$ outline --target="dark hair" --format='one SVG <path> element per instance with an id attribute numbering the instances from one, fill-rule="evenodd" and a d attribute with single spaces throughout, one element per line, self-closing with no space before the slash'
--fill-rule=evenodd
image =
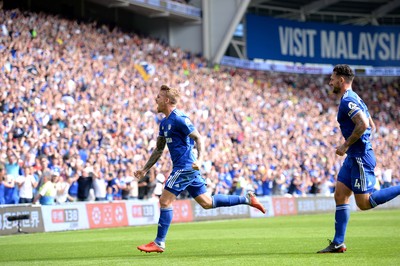
<path id="1" fill-rule="evenodd" d="M 345 80 L 351 82 L 354 78 L 355 75 L 354 74 L 353 70 L 347 65 L 344 64 L 340 65 L 336 65 L 333 70 L 333 71 L 337 76 L 341 76 L 345 78 Z"/>

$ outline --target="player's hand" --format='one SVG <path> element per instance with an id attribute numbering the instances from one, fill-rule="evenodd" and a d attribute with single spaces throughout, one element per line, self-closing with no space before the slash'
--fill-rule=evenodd
<path id="1" fill-rule="evenodd" d="M 143 170 L 138 170 L 134 172 L 134 176 L 139 180 L 143 178 L 145 176 L 146 172 Z"/>
<path id="2" fill-rule="evenodd" d="M 341 146 L 337 147 L 336 152 L 336 154 L 340 156 L 344 156 L 347 150 L 348 150 L 348 146 L 344 145 L 339 145 Z"/>
<path id="3" fill-rule="evenodd" d="M 196 161 L 192 163 L 192 168 L 195 170 L 200 170 L 201 166 L 202 163 L 200 161 Z"/>

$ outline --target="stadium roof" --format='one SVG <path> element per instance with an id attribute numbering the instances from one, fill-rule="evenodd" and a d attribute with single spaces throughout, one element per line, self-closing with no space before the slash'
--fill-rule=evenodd
<path id="1" fill-rule="evenodd" d="M 87 0 L 95 3 L 105 6 L 109 8 L 121 8 L 129 11 L 135 13 L 151 18 L 159 18 L 161 17 L 166 19 L 184 23 L 201 23 L 201 9 L 190 5 L 182 4 L 178 2 L 165 0 L 154 1 L 148 0 L 145 1 L 141 0 Z"/>
<path id="2" fill-rule="evenodd" d="M 256 14 L 302 21 L 325 22 L 355 25 L 400 25 L 400 0 L 355 0 L 349 1 L 335 0 L 251 0 L 246 12 Z M 168 19 L 184 22 L 201 22 L 201 16 L 202 0 L 194 0 L 188 1 L 190 5 L 184 5 L 177 2 L 171 1 L 127 0 L 88 0 L 111 8 L 116 7 L 123 8 L 150 17 L 164 17 Z M 192 12 L 178 8 L 184 6 L 197 8 L 199 11 Z M 174 10 L 166 10 L 164 6 L 171 2 L 175 4 Z M 160 8 L 154 6 L 157 2 Z"/>

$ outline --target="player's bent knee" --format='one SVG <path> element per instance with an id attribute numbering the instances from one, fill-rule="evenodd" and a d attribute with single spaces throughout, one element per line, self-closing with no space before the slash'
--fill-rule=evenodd
<path id="1" fill-rule="evenodd" d="M 212 201 L 210 200 L 196 199 L 197 203 L 204 209 L 211 209 L 212 207 Z"/>
<path id="2" fill-rule="evenodd" d="M 213 202 L 212 198 L 206 195 L 207 194 L 204 194 L 197 196 L 195 199 L 198 204 L 204 209 L 209 209 L 213 208 Z"/>
<path id="3" fill-rule="evenodd" d="M 356 203 L 359 209 L 365 211 L 363 210 L 368 210 L 372 208 L 371 204 L 369 200 L 369 195 L 367 194 L 355 194 Z"/>
<path id="4" fill-rule="evenodd" d="M 363 211 L 368 210 L 372 208 L 371 204 L 369 202 L 365 202 L 359 203 L 357 201 L 357 205 L 359 209 Z"/>
<path id="5" fill-rule="evenodd" d="M 360 208 L 359 209 L 363 211 L 371 209 L 371 208 L 370 204 L 369 206 L 365 205 L 356 205 Z"/>
<path id="6" fill-rule="evenodd" d="M 212 203 L 204 202 L 200 203 L 199 203 L 202 207 L 204 209 L 211 209 L 212 207 Z"/>

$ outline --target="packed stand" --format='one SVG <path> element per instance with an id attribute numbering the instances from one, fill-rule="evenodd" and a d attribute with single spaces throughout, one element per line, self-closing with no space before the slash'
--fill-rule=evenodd
<path id="1" fill-rule="evenodd" d="M 161 115 L 156 113 L 155 98 L 162 83 L 179 87 L 183 95 L 180 108 L 188 113 L 201 134 L 206 137 L 207 154 L 202 170 L 207 181 L 210 194 L 222 193 L 243 195 L 251 189 L 258 195 L 331 195 L 342 159 L 335 155 L 335 148 L 341 141 L 340 131 L 336 122 L 337 100 L 327 85 L 329 77 L 259 72 L 220 67 L 208 68 L 205 60 L 176 48 L 169 47 L 159 41 L 99 25 L 67 20 L 50 15 L 1 10 L 0 67 L 0 133 L 1 154 L 0 177 L 0 204 L 39 202 L 43 204 L 93 200 L 147 199 L 159 197 L 164 183 L 172 167 L 168 156 L 164 156 L 140 183 L 132 173 L 143 166 L 155 145 Z M 354 89 L 366 100 L 378 128 L 372 137 L 378 162 L 376 173 L 382 187 L 399 183 L 400 138 L 399 134 L 400 110 L 399 79 L 357 78 Z"/>

